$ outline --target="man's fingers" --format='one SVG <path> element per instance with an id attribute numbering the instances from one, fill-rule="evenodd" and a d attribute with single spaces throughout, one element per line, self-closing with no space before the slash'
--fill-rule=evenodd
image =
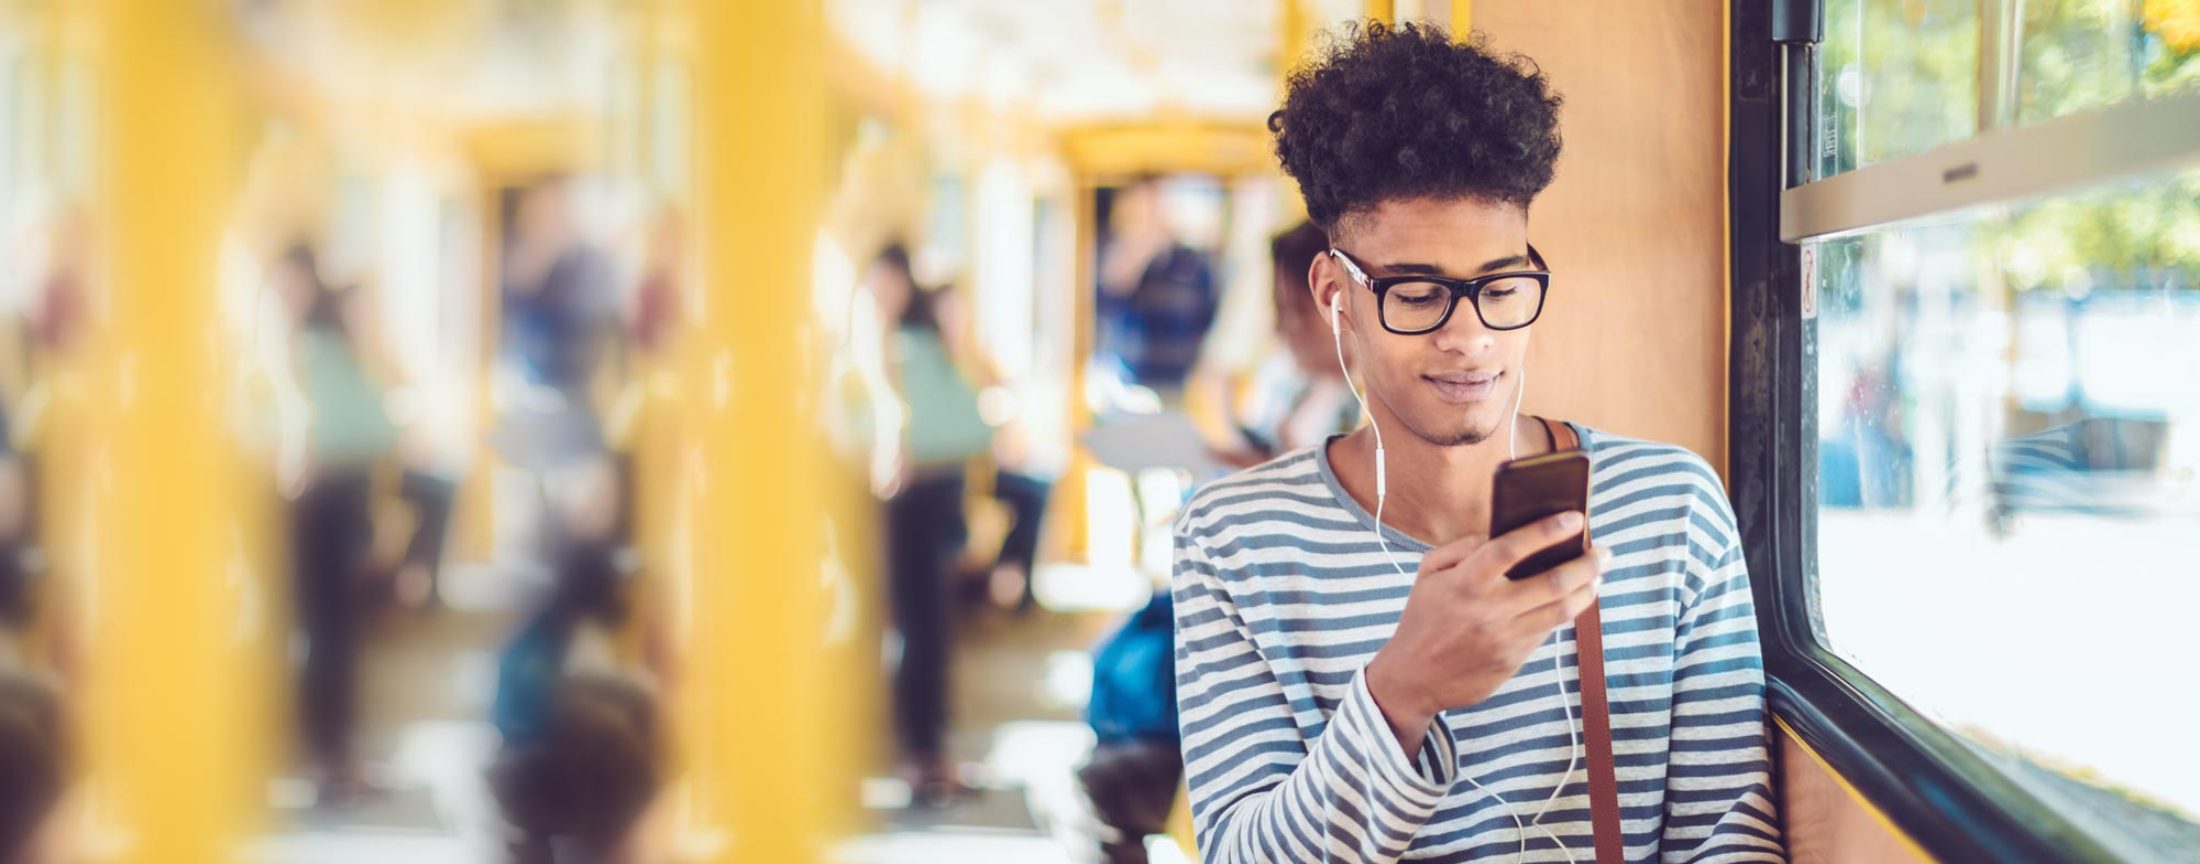
<path id="1" fill-rule="evenodd" d="M 1547 637 L 1549 632 L 1575 619 L 1592 603 L 1597 599 L 1601 579 L 1595 571 L 1591 571 L 1592 578 L 1575 586 L 1572 590 L 1551 602 L 1540 605 L 1522 615 L 1518 620 L 1522 627 L 1540 637 Z"/>
<path id="2" fill-rule="evenodd" d="M 1591 548 L 1588 553 L 1528 578 L 1510 581 L 1510 585 L 1522 598 L 1529 607 L 1559 600 L 1600 575 L 1611 555 L 1605 548 Z"/>
<path id="3" fill-rule="evenodd" d="M 1567 511 L 1547 517 L 1495 538 L 1480 548 L 1477 553 L 1491 562 L 1500 574 L 1539 551 L 1578 535 L 1584 530 L 1585 518 L 1580 511 Z"/>

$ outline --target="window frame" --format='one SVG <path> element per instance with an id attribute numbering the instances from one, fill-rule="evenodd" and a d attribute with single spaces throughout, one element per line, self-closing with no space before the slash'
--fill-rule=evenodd
<path id="1" fill-rule="evenodd" d="M 1817 602 L 1818 462 L 1816 284 L 1806 284 L 1801 242 L 1869 231 L 1901 220 L 2066 191 L 2200 160 L 2200 96 L 2171 97 L 2106 108 L 2010 130 L 1998 109 L 2011 89 L 2005 20 L 1993 14 L 1982 28 L 1980 135 L 1822 180 L 1810 175 L 1818 129 L 1816 49 L 1823 25 L 1817 0 L 1730 0 L 1728 199 L 1730 216 L 1729 482 L 1758 609 L 1770 709 L 1778 721 L 1923 849 L 1942 861 L 2123 861 L 2095 834 L 2010 778 L 1954 735 L 1827 648 Z M 2170 129 L 2183 144 L 2057 161 L 2052 155 L 2103 129 Z M 1945 172 L 1950 165 L 1971 167 L 1953 180 Z M 1922 176 L 1949 188 L 1918 188 Z"/>

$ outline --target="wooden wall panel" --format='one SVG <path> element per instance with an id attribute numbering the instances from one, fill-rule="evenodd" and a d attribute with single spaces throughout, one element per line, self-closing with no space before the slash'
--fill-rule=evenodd
<path id="1" fill-rule="evenodd" d="M 1552 305 L 1536 329 L 1526 411 L 1588 422 L 1614 432 L 1673 442 L 1695 450 L 1725 472 L 1726 314 L 1724 205 L 1724 27 L 1721 0 L 1663 0 L 1646 3 L 1477 0 L 1472 19 L 1498 49 L 1526 54 L 1538 63 L 1566 99 L 1562 119 L 1565 147 L 1554 183 L 1530 215 L 1533 235 L 1555 270 Z"/>
<path id="2" fill-rule="evenodd" d="M 1932 860 L 1861 798 L 1783 727 L 1776 734 L 1781 769 L 1781 805 L 1791 864 L 1929 864 Z"/>

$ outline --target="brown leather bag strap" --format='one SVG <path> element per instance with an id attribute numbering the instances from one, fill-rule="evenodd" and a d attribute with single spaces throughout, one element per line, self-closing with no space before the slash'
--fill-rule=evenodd
<path id="1" fill-rule="evenodd" d="M 1553 442 L 1553 448 L 1554 452 L 1580 449 L 1580 442 L 1571 425 L 1562 421 L 1555 421 L 1548 418 L 1538 418 L 1544 425 Z"/>
<path id="2" fill-rule="evenodd" d="M 1592 602 L 1574 622 L 1580 692 L 1580 719 L 1588 766 L 1588 782 L 1596 860 L 1600 864 L 1623 864 L 1624 856 L 1608 701 L 1604 671 L 1600 607 Z M 1580 449 L 1579 439 L 1570 425 L 1543 418 L 1556 450 Z"/>

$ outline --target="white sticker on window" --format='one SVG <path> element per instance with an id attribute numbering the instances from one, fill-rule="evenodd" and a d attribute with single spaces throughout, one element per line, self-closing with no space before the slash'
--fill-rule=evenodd
<path id="1" fill-rule="evenodd" d="M 1814 245 L 1804 245 L 1800 251 L 1800 265 L 1801 297 L 1800 305 L 1801 317 L 1806 320 L 1816 319 L 1817 313 L 1818 281 L 1817 264 Z"/>

